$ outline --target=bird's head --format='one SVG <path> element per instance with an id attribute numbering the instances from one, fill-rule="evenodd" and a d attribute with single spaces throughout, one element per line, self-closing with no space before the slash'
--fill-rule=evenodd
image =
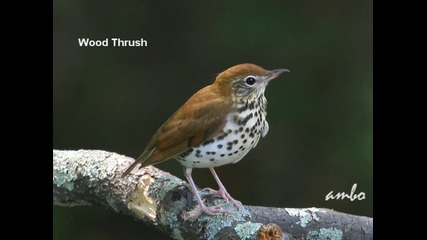
<path id="1" fill-rule="evenodd" d="M 254 64 L 246 63 L 237 65 L 236 65 L 224 71 L 218 75 L 214 83 L 221 93 L 234 99 L 251 99 L 256 98 L 263 95 L 266 87 L 270 81 L 285 72 L 290 72 L 286 69 L 266 70 L 261 67 Z"/>

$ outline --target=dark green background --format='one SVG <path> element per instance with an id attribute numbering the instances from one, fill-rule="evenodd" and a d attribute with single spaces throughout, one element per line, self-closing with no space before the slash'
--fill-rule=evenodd
<path id="1" fill-rule="evenodd" d="M 231 195 L 245 204 L 281 207 L 322 207 L 359 215 L 372 216 L 372 177 L 373 173 L 372 98 L 372 1 L 364 0 L 339 1 L 335 0 L 320 1 L 312 0 L 286 1 L 176 1 L 66 1 L 58 0 L 53 2 L 53 147 L 60 150 L 99 149 L 135 157 L 139 155 L 154 132 L 192 94 L 213 81 L 216 74 L 235 64 L 251 62 L 268 69 L 288 68 L 292 71 L 271 82 L 267 90 L 269 133 L 239 164 L 220 167 L 217 171 Z M 53 207 L 53 239 L 165 239 L 132 218 L 114 213 L 99 206 L 69 208 Z M 118 37 L 124 39 L 146 39 L 149 47 L 131 48 L 91 48 L 79 47 L 77 39 L 83 37 L 98 39 Z M 325 201 L 325 195 L 330 191 L 349 193 L 353 183 L 358 183 L 357 192 L 364 191 L 367 199 L 361 201 L 337 200 Z M 196 169 L 193 173 L 197 186 L 217 188 L 207 169 Z M 183 179 L 181 167 L 175 160 L 156 166 Z"/>

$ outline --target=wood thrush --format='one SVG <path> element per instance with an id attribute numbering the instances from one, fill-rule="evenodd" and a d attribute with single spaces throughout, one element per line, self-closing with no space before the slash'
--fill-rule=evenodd
<path id="1" fill-rule="evenodd" d="M 191 188 L 202 211 L 211 215 L 231 212 L 218 206 L 208 207 L 202 201 L 191 175 L 192 168 L 209 168 L 219 187 L 219 191 L 208 189 L 211 193 L 220 194 L 226 201 L 230 201 L 240 209 L 241 203 L 231 197 L 221 182 L 214 169 L 215 167 L 238 162 L 253 148 L 257 145 L 259 139 L 267 134 L 269 126 L 266 120 L 266 113 L 267 101 L 263 92 L 270 81 L 285 72 L 290 72 L 286 69 L 266 70 L 254 64 L 239 64 L 228 69 L 218 75 L 214 83 L 198 91 L 167 120 L 157 131 L 143 152 L 131 166 L 121 176 L 125 176 L 140 162 L 140 168 L 172 159 L 177 159 L 184 167 L 184 174 L 190 184 Z"/>

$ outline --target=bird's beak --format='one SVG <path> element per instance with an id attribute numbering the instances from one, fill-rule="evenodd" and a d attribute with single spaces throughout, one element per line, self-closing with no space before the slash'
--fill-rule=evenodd
<path id="1" fill-rule="evenodd" d="M 290 70 L 286 69 L 274 69 L 276 70 L 271 70 L 267 76 L 266 80 L 269 81 L 279 76 L 283 73 L 286 72 L 290 72 Z"/>

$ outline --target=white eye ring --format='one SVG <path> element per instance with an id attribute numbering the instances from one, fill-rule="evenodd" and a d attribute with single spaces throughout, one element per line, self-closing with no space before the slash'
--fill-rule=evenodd
<path id="1" fill-rule="evenodd" d="M 249 86 L 253 86 L 256 82 L 256 78 L 255 77 L 250 75 L 251 76 L 247 76 L 245 79 L 245 84 Z"/>

